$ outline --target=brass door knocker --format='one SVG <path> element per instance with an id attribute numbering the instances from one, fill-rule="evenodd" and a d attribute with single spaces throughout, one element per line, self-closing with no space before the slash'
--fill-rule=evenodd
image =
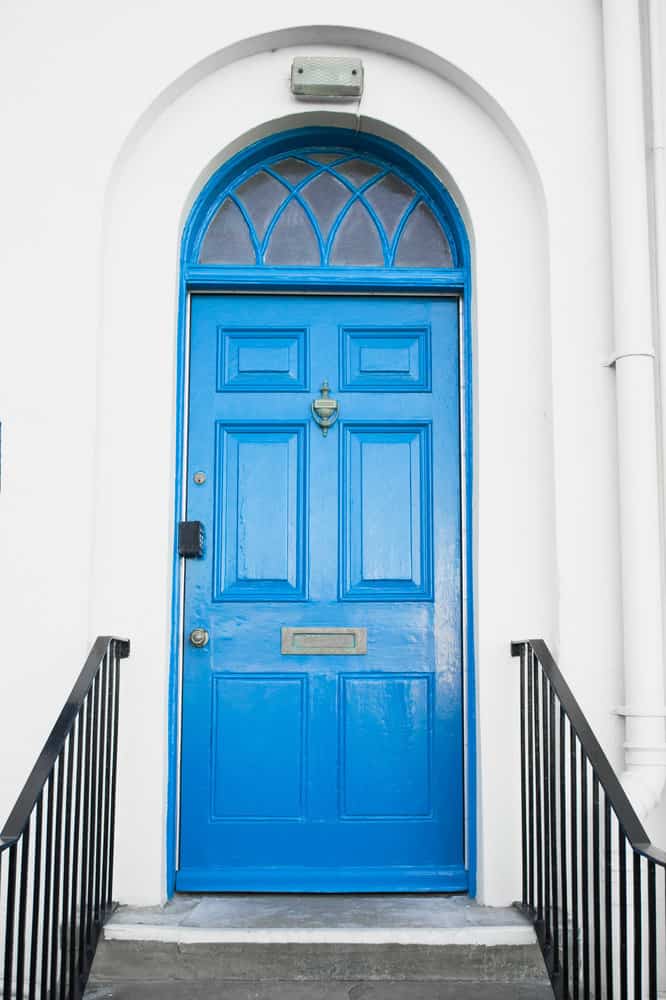
<path id="1" fill-rule="evenodd" d="M 324 380 L 321 387 L 321 397 L 313 401 L 311 406 L 313 417 L 316 422 L 321 428 L 323 436 L 327 436 L 328 430 L 337 420 L 339 413 L 339 404 L 337 400 L 329 398 L 330 389 L 329 388 L 328 380 Z"/>

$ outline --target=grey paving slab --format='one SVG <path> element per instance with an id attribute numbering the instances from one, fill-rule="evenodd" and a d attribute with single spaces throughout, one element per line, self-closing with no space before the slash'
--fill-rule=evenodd
<path id="1" fill-rule="evenodd" d="M 164 907 L 134 908 L 121 906 L 112 919 L 112 923 L 195 928 L 249 928 L 259 929 L 282 928 L 372 928 L 376 927 L 453 928 L 468 926 L 519 926 L 526 923 L 525 918 L 512 907 L 499 908 L 480 906 L 466 896 L 378 894 L 363 895 L 353 894 L 326 895 L 270 894 L 252 895 L 227 894 L 199 896 L 177 896 Z"/>
<path id="2" fill-rule="evenodd" d="M 552 989 L 548 985 L 454 982 L 339 982 L 292 982 L 284 981 L 245 983 L 217 981 L 193 983 L 168 983 L 160 982 L 139 982 L 97 986 L 86 992 L 86 1000 L 553 1000 Z"/>

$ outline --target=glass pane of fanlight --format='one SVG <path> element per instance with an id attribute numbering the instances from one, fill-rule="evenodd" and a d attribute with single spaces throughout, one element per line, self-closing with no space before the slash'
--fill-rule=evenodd
<path id="1" fill-rule="evenodd" d="M 445 234 L 428 206 L 421 202 L 411 214 L 400 237 L 394 263 L 400 267 L 453 267 L 451 248 Z"/>
<path id="2" fill-rule="evenodd" d="M 334 266 L 382 266 L 384 262 L 384 255 L 377 229 L 370 215 L 361 202 L 356 201 L 346 214 L 334 238 L 329 263 Z"/>
<path id="3" fill-rule="evenodd" d="M 373 177 L 380 173 L 382 168 L 373 163 L 357 158 L 355 158 L 336 167 L 336 171 L 348 179 L 356 187 L 360 187 Z"/>
<path id="4" fill-rule="evenodd" d="M 317 153 L 308 153 L 309 158 L 319 163 L 327 165 L 343 158 L 345 154 L 344 152 L 328 153 L 323 153 L 317 152 Z"/>
<path id="5" fill-rule="evenodd" d="M 331 226 L 351 196 L 350 190 L 328 173 L 322 173 L 307 183 L 302 190 L 302 196 L 311 208 L 324 239 L 328 236 Z"/>
<path id="6" fill-rule="evenodd" d="M 256 257 L 247 225 L 237 205 L 227 197 L 210 224 L 202 245 L 199 259 L 202 264 L 252 265 L 256 263 Z"/>
<path id="7" fill-rule="evenodd" d="M 265 257 L 265 264 L 276 266 L 318 266 L 321 262 L 319 245 L 310 221 L 304 209 L 296 200 L 292 200 L 278 220 L 270 236 Z"/>
<path id="8" fill-rule="evenodd" d="M 293 157 L 289 157 L 276 163 L 272 164 L 272 169 L 286 179 L 290 184 L 295 185 L 317 170 L 317 168 L 308 163 Z"/>
<path id="9" fill-rule="evenodd" d="M 375 210 L 386 232 L 389 242 L 391 242 L 400 221 L 414 197 L 415 191 L 397 176 L 389 173 L 366 191 L 365 197 Z"/>
<path id="10" fill-rule="evenodd" d="M 242 202 L 253 224 L 259 241 L 262 240 L 270 222 L 281 204 L 289 195 L 289 189 L 265 172 L 261 171 L 248 179 L 236 189 L 236 195 Z"/>

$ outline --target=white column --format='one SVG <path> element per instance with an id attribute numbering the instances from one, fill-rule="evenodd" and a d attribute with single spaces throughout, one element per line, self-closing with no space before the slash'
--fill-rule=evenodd
<path id="1" fill-rule="evenodd" d="M 639 11 L 639 0 L 603 0 L 603 16 L 608 144 L 617 407 L 626 727 L 624 786 L 642 818 L 659 800 L 666 780 L 662 598 L 662 559 L 655 365 L 654 355 L 644 108 Z"/>

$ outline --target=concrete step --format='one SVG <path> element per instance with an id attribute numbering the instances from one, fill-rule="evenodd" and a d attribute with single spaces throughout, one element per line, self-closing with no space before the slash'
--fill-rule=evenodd
<path id="1" fill-rule="evenodd" d="M 402 981 L 360 982 L 295 982 L 291 981 L 233 982 L 218 980 L 193 984 L 180 982 L 118 983 L 94 988 L 86 994 L 85 1000 L 553 1000 L 553 990 L 544 984 L 510 984 L 443 981 L 427 982 Z"/>
<path id="2" fill-rule="evenodd" d="M 321 996 L 339 997 L 449 997 L 449 992 L 423 992 L 428 983 L 511 986 L 513 992 L 481 993 L 477 996 L 542 996 L 549 996 L 545 971 L 532 926 L 515 909 L 482 907 L 465 897 L 409 895 L 268 895 L 178 896 L 163 908 L 119 909 L 105 929 L 93 967 L 89 996 L 152 997 L 151 989 L 166 986 L 159 996 L 180 998 L 178 983 L 187 989 L 182 995 L 203 998 L 210 983 L 216 983 L 216 996 L 233 998 L 275 996 L 318 997 L 317 982 L 338 990 Z M 276 992 L 278 982 L 310 983 L 309 987 L 291 994 Z M 377 981 L 384 981 L 394 992 L 349 992 Z M 262 982 L 274 992 L 257 990 Z M 406 989 L 411 981 L 421 992 Z M 135 993 L 121 992 L 132 984 Z M 461 991 L 450 996 L 469 995 Z"/>

